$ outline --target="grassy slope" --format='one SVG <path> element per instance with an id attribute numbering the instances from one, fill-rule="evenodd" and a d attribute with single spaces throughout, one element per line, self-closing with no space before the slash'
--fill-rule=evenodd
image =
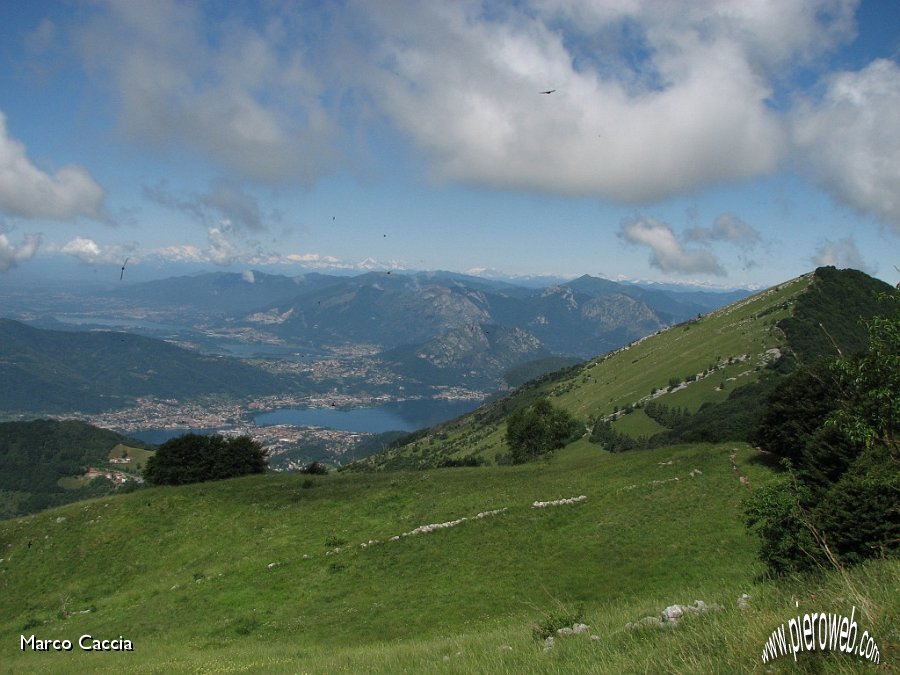
<path id="1" fill-rule="evenodd" d="M 835 573 L 818 580 L 788 579 L 776 584 L 759 580 L 754 542 L 740 522 L 740 504 L 746 492 L 731 464 L 732 452 L 754 490 L 774 478 L 758 453 L 741 444 L 680 446 L 612 456 L 582 439 L 544 462 L 522 466 L 309 476 L 259 476 L 198 486 L 149 490 L 72 505 L 0 525 L 0 672 L 222 672 L 769 672 L 758 657 L 771 631 L 801 610 L 844 613 L 870 605 L 860 625 L 876 638 L 888 669 L 898 658 L 898 563 L 882 560 L 851 572 L 847 580 Z M 771 322 L 789 311 L 791 299 L 808 283 L 808 276 L 615 353 L 547 386 L 556 400 L 586 418 L 632 403 L 669 379 L 704 370 L 715 357 L 750 356 L 666 398 L 671 405 L 695 406 L 723 380 L 754 377 L 757 358 L 780 339 Z M 502 448 L 503 423 L 478 427 L 469 422 L 432 433 L 405 451 L 433 455 L 452 442 L 464 452 L 495 453 Z M 82 634 L 133 639 L 136 653 L 44 654 L 18 651 L 21 634 L 75 639 Z M 556 649 L 545 653 L 530 633 L 534 624 L 560 604 L 582 608 L 597 642 L 583 636 L 560 640 Z M 721 611 L 690 618 L 675 630 L 625 630 L 624 624 L 697 599 L 725 606 Z M 828 653 L 800 659 L 807 672 L 872 672 L 863 660 Z M 423 524 L 470 518 L 456 527 L 390 542 L 389 538 Z M 532 501 L 587 495 L 584 503 L 534 510 Z M 754 597 L 751 610 L 738 611 L 734 599 L 745 591 Z M 774 663 L 774 672 L 795 672 L 794 660 L 786 656 Z M 478 520 L 474 514 L 502 507 L 503 513 Z M 358 545 L 371 539 L 383 542 L 363 549 Z"/>
<path id="2" fill-rule="evenodd" d="M 540 386 L 539 390 L 585 423 L 595 418 L 609 416 L 616 410 L 649 398 L 654 388 L 665 392 L 655 400 L 670 406 L 696 411 L 704 401 L 721 402 L 736 387 L 756 380 L 767 350 L 783 346 L 784 337 L 775 323 L 790 315 L 797 296 L 807 288 L 814 275 L 807 274 L 710 313 L 697 320 L 675 326 L 588 362 L 582 367 L 571 369 L 567 375 Z M 505 424 L 501 421 L 480 422 L 484 411 L 480 411 L 434 429 L 407 446 L 365 459 L 361 464 L 383 468 L 435 464 L 441 457 L 478 454 L 490 459 L 507 450 L 505 446 Z M 634 435 L 649 435 L 661 428 L 642 413 L 632 421 L 622 417 L 617 424 L 617 430 Z M 668 393 L 670 378 L 684 380 L 690 375 L 698 376 L 696 381 Z"/>
<path id="3" fill-rule="evenodd" d="M 586 670 L 605 663 L 600 672 L 626 672 L 651 658 L 662 670 L 748 670 L 755 665 L 764 639 L 759 633 L 790 617 L 789 591 L 810 592 L 801 582 L 780 589 L 754 581 L 761 568 L 754 558 L 754 544 L 739 521 L 739 506 L 745 493 L 728 459 L 735 446 L 688 446 L 612 456 L 581 440 L 547 463 L 522 466 L 315 477 L 260 476 L 182 488 L 159 488 L 73 505 L 0 524 L 0 672 L 75 672 L 127 669 L 132 672 L 208 672 L 222 670 L 334 672 L 344 666 L 352 671 L 411 672 L 445 668 L 444 655 L 454 660 L 456 672 Z M 581 607 L 599 642 L 573 638 L 546 655 L 531 635 L 532 625 L 559 603 Z M 43 639 L 91 635 L 132 639 L 136 653 L 19 653 L 19 636 L 33 633 Z M 685 642 L 657 631 L 625 632 L 624 623 L 697 599 L 726 606 L 722 612 L 699 616 L 677 630 Z M 505 506 L 502 514 L 391 542 L 389 538 L 423 524 L 442 522 Z M 738 465 L 756 487 L 773 478 L 751 449 L 739 446 Z M 733 602 L 742 591 L 764 599 L 762 629 L 755 613 L 738 613 Z M 896 584 L 896 567 L 873 567 L 868 585 L 884 603 L 881 586 Z M 896 598 L 872 621 L 871 632 L 885 642 L 896 610 Z M 532 501 L 587 495 L 585 503 L 534 510 Z M 325 555 L 340 540 L 347 541 L 341 554 Z M 375 538 L 385 542 L 362 550 L 357 544 Z"/>

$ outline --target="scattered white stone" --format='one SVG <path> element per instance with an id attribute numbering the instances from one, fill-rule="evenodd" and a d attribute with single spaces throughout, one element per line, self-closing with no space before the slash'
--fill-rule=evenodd
<path id="1" fill-rule="evenodd" d="M 666 621 L 676 621 L 682 617 L 684 613 L 682 606 L 677 604 L 672 606 L 667 607 L 663 612 L 661 618 Z"/>
<path id="2" fill-rule="evenodd" d="M 741 610 L 745 610 L 749 609 L 751 596 L 745 593 L 738 598 L 737 603 L 737 607 Z"/>
<path id="3" fill-rule="evenodd" d="M 177 590 L 179 588 L 179 584 L 176 584 L 172 586 L 170 590 L 173 591 Z"/>
<path id="4" fill-rule="evenodd" d="M 304 554 L 302 557 L 303 560 L 307 560 L 311 558 L 310 557 L 308 554 Z"/>
<path id="5" fill-rule="evenodd" d="M 600 641 L 601 638 L 597 635 L 596 634 L 592 634 L 590 637 L 590 640 L 595 642 Z"/>
<path id="6" fill-rule="evenodd" d="M 267 565 L 268 569 L 272 569 L 280 565 L 280 563 L 276 562 L 272 562 Z"/>
<path id="7" fill-rule="evenodd" d="M 637 622 L 625 624 L 626 629 L 632 629 L 644 626 L 653 626 L 661 628 L 674 628 L 679 622 L 685 614 L 690 613 L 697 614 L 709 611 L 716 611 L 724 609 L 721 605 L 715 604 L 709 605 L 701 600 L 696 600 L 692 605 L 683 605 L 677 604 L 666 607 L 658 617 L 648 616 Z"/>
<path id="8" fill-rule="evenodd" d="M 702 475 L 702 471 L 696 468 L 691 470 L 690 475 L 693 479 L 696 475 Z"/>
<path id="9" fill-rule="evenodd" d="M 56 518 L 56 523 L 61 523 L 66 521 L 66 517 L 62 516 L 60 516 Z"/>
<path id="10" fill-rule="evenodd" d="M 514 649 L 509 645 L 501 645 L 499 648 L 500 650 L 505 651 L 511 651 Z"/>
<path id="11" fill-rule="evenodd" d="M 576 497 L 560 499 L 549 501 L 534 501 L 531 508 L 543 508 L 560 505 L 568 505 L 586 501 L 588 496 L 581 495 Z"/>
<path id="12" fill-rule="evenodd" d="M 545 639 L 543 649 L 545 652 L 553 649 L 555 645 L 555 641 L 554 637 L 550 636 Z"/>

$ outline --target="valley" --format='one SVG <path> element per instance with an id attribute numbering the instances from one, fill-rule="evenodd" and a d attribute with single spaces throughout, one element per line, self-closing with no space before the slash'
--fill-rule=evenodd
<path id="1" fill-rule="evenodd" d="M 160 438 L 193 429 L 250 435 L 272 451 L 277 467 L 324 459 L 337 463 L 367 432 L 305 426 L 260 427 L 252 420 L 260 412 L 282 409 L 371 408 L 387 405 L 428 407 L 436 412 L 405 420 L 396 430 L 411 431 L 455 416 L 526 379 L 619 346 L 673 321 L 688 318 L 746 294 L 647 289 L 586 276 L 566 283 L 534 288 L 450 273 L 376 274 L 342 277 L 311 273 L 292 278 L 258 273 L 209 274 L 125 285 L 86 284 L 80 288 L 52 283 L 0 289 L 7 317 L 0 325 L 6 336 L 0 349 L 0 373 L 14 386 L 0 395 L 0 419 L 73 418 L 122 432 Z"/>
<path id="2" fill-rule="evenodd" d="M 793 672 L 789 654 L 761 667 L 760 657 L 777 627 L 800 612 L 854 613 L 886 665 L 898 659 L 895 532 L 891 500 L 897 476 L 890 439 L 865 447 L 818 442 L 828 428 L 817 405 L 834 394 L 804 391 L 805 363 L 868 347 L 867 322 L 894 311 L 891 287 L 858 272 L 822 268 L 710 311 L 661 327 L 582 362 L 542 361 L 546 369 L 500 395 L 461 384 L 418 387 L 410 375 L 393 395 L 336 387 L 317 391 L 308 372 L 280 391 L 237 397 L 205 394 L 186 399 L 149 396 L 85 415 L 77 433 L 108 434 L 97 425 L 178 432 L 187 427 L 251 434 L 269 448 L 273 472 L 187 485 L 134 486 L 129 493 L 107 494 L 0 521 L 0 643 L 25 647 L 4 650 L 4 664 L 19 673 L 97 671 L 98 655 L 75 648 L 63 655 L 32 647 L 87 635 L 133 646 L 103 653 L 101 672 L 386 672 Z M 792 457 L 820 490 L 808 508 L 829 527 L 828 540 L 845 559 L 812 558 L 805 524 L 776 510 L 797 503 L 779 454 L 756 441 L 764 417 L 773 442 L 786 435 L 805 449 Z M 320 426 L 281 424 L 281 420 L 327 421 L 369 410 L 395 414 L 400 404 L 472 405 L 472 410 L 389 437 Z M 513 426 L 527 421 L 535 439 L 544 434 L 535 418 L 539 405 L 571 421 L 561 442 L 526 455 L 513 453 Z M 854 655 L 825 652 L 805 656 L 808 672 L 870 672 L 870 663 Z M 87 461 L 78 455 L 52 455 L 50 442 L 28 442 L 7 423 L 17 466 L 27 467 L 32 447 L 46 448 L 61 473 Z M 209 354 L 196 361 L 180 351 L 164 352 L 201 375 L 209 357 L 222 383 L 232 366 L 257 368 L 258 357 L 240 361 Z M 328 474 L 299 473 L 298 447 L 327 460 Z M 107 357 L 117 358 L 123 334 L 89 331 L 105 341 Z M 862 381 L 891 388 L 897 374 L 889 369 Z M 168 350 L 148 338 L 125 338 L 125 346 Z M 13 484 L 0 493 L 9 504 L 24 498 Z M 38 344 L 55 345 L 58 335 L 36 334 Z M 794 406 L 809 427 L 798 437 Z M 760 515 L 778 519 L 774 527 L 759 526 Z M 54 476 L 42 476 L 51 501 Z M 820 478 L 818 458 L 834 477 Z M 785 559 L 798 568 L 779 573 Z"/>

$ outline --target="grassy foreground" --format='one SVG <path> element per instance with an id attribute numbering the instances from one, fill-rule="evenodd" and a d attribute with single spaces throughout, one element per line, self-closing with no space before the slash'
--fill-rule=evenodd
<path id="1" fill-rule="evenodd" d="M 898 572 L 897 562 L 879 561 L 851 572 L 849 580 L 835 573 L 816 579 L 761 580 L 753 542 L 740 522 L 740 504 L 747 490 L 737 479 L 741 472 L 754 488 L 774 478 L 755 451 L 742 445 L 696 445 L 611 456 L 581 440 L 545 463 L 521 466 L 312 477 L 296 475 L 260 476 L 180 488 L 159 488 L 77 504 L 0 524 L 0 672 L 271 673 L 400 672 L 611 672 L 886 672 L 897 664 Z M 859 625 L 877 640 L 882 664 L 830 652 L 785 656 L 766 666 L 759 657 L 770 633 L 799 612 L 823 611 L 849 615 L 854 606 Z M 625 624 L 698 599 L 723 608 L 685 618 L 675 628 L 625 628 Z M 559 638 L 550 651 L 532 630 L 551 615 L 580 614 L 590 633 Z M 82 634 L 132 640 L 134 652 L 83 652 L 76 643 Z M 19 649 L 22 636 L 73 641 L 72 651 L 46 653 Z M 457 525 L 390 540 L 419 526 L 464 519 Z M 583 495 L 587 500 L 535 509 L 533 503 Z M 748 610 L 737 609 L 736 600 L 743 592 L 752 596 Z"/>

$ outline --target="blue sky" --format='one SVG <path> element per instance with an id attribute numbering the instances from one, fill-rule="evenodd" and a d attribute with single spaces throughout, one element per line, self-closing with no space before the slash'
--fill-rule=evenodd
<path id="1" fill-rule="evenodd" d="M 586 274 L 731 287 L 772 285 L 823 264 L 860 268 L 894 284 L 900 278 L 900 3 L 890 0 L 725 1 L 595 0 L 522 0 L 515 2 L 196 2 L 97 1 L 0 3 L 0 284 L 34 269 L 65 264 L 115 276 L 127 256 L 132 279 L 193 269 L 254 269 L 291 274 L 308 270 L 439 269 L 483 274 L 576 276 Z"/>

